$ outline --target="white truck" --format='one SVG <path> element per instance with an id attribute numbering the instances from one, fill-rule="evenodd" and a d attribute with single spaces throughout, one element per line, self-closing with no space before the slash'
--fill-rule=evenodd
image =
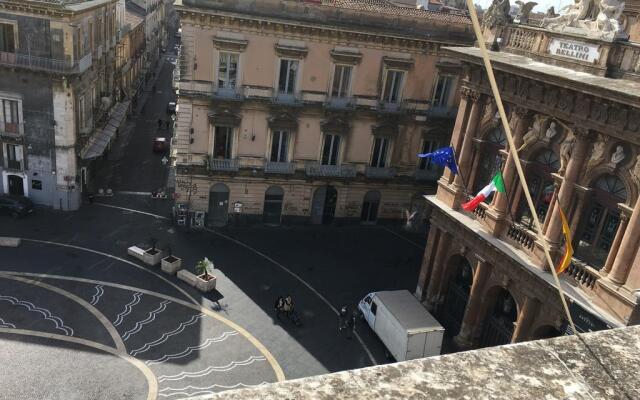
<path id="1" fill-rule="evenodd" d="M 398 361 L 402 361 L 432 356 L 440 354 L 441 350 L 444 329 L 440 324 L 420 303 L 408 290 L 399 290 L 397 291 L 385 291 L 369 293 L 359 304 L 358 308 L 362 313 L 365 320 L 386 346 L 390 354 Z"/>

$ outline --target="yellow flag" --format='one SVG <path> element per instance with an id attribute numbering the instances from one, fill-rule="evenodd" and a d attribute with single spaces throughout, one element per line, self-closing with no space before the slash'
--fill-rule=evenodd
<path id="1" fill-rule="evenodd" d="M 562 230 L 565 237 L 565 252 L 560 263 L 556 268 L 557 274 L 560 274 L 567 268 L 571 261 L 573 253 L 573 250 L 571 242 L 571 238 L 570 229 L 566 218 L 559 204 L 558 205 L 562 222 Z"/>

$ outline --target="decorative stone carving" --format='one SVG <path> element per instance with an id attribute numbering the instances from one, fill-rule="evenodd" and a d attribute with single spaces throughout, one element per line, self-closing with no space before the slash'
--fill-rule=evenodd
<path id="1" fill-rule="evenodd" d="M 606 122 L 608 115 L 608 105 L 602 102 L 598 101 L 593 101 L 591 109 L 591 118 L 596 121 L 602 123 Z"/>
<path id="2" fill-rule="evenodd" d="M 516 17 L 517 23 L 524 24 L 528 23 L 531 10 L 539 3 L 533 2 L 525 2 L 518 0 L 514 2 L 520 7 L 518 13 Z"/>
<path id="3" fill-rule="evenodd" d="M 548 128 L 545 133 L 545 138 L 549 140 L 553 139 L 557 134 L 557 126 L 555 122 L 556 121 L 551 121 L 551 122 Z"/>
<path id="4" fill-rule="evenodd" d="M 608 123 L 612 124 L 618 129 L 623 129 L 627 121 L 628 117 L 628 109 L 619 105 L 615 105 L 611 108 L 611 112 L 607 114 L 609 114 L 609 119 Z"/>
<path id="5" fill-rule="evenodd" d="M 578 116 L 586 119 L 589 115 L 590 108 L 591 104 L 591 99 L 583 95 L 579 95 L 575 100 L 575 104 L 574 111 Z"/>
<path id="6" fill-rule="evenodd" d="M 548 18 L 556 17 L 558 15 L 556 15 L 554 6 L 552 6 L 547 9 L 545 17 L 546 16 Z"/>
<path id="7" fill-rule="evenodd" d="M 557 105 L 558 101 L 558 90 L 552 87 L 548 87 L 544 95 L 544 103 L 550 107 L 554 107 Z"/>
<path id="8" fill-rule="evenodd" d="M 633 168 L 629 171 L 632 177 L 633 177 L 637 184 L 640 184 L 640 156 L 639 154 L 636 158 L 636 162 Z"/>
<path id="9" fill-rule="evenodd" d="M 529 83 L 528 79 L 520 79 L 518 85 L 518 93 L 517 91 L 518 96 L 525 98 L 527 97 L 529 90 Z"/>
<path id="10" fill-rule="evenodd" d="M 510 5 L 509 0 L 493 0 L 492 4 L 489 7 L 483 16 L 482 25 L 489 28 L 493 28 L 497 25 L 504 25 L 511 22 L 511 18 L 509 14 L 510 10 Z"/>
<path id="11" fill-rule="evenodd" d="M 539 102 L 542 100 L 543 96 L 543 86 L 538 83 L 532 83 L 529 88 L 529 95 L 528 97 L 533 100 Z"/>
<path id="12" fill-rule="evenodd" d="M 618 0 L 575 0 L 575 3 L 562 9 L 565 13 L 556 17 L 545 17 L 542 22 L 541 26 L 548 29 L 562 32 L 564 31 L 589 37 L 612 41 L 618 38 L 626 38 L 627 36 L 622 27 L 619 21 L 624 9 L 625 3 Z"/>
<path id="13" fill-rule="evenodd" d="M 558 102 L 558 106 L 562 111 L 567 112 L 567 113 L 572 111 L 573 106 L 574 102 L 574 96 L 567 91 L 563 89 L 560 93 L 560 96 Z"/>
<path id="14" fill-rule="evenodd" d="M 604 162 L 605 158 L 604 154 L 605 152 L 607 138 L 602 135 L 598 135 L 598 141 L 593 145 L 590 157 L 587 163 L 585 174 L 589 174 L 593 169 Z"/>
<path id="15" fill-rule="evenodd" d="M 631 131 L 637 131 L 640 126 L 640 111 L 636 110 L 637 109 L 632 109 L 629 114 L 629 116 L 627 122 L 627 128 Z"/>
<path id="16" fill-rule="evenodd" d="M 569 160 L 573 151 L 574 145 L 575 147 L 576 137 L 573 135 L 569 135 L 560 146 L 560 157 L 561 165 L 558 174 L 562 175 L 566 169 Z"/>
<path id="17" fill-rule="evenodd" d="M 517 149 L 518 153 L 524 150 L 533 144 L 542 139 L 544 135 L 542 131 L 542 117 L 536 116 L 534 119 L 532 126 L 525 134 L 523 137 L 523 142 L 521 146 Z"/>
<path id="18" fill-rule="evenodd" d="M 610 161 L 611 163 L 616 165 L 616 166 L 625 159 L 626 155 L 625 154 L 624 147 L 621 145 L 617 145 L 615 150 L 611 156 Z"/>

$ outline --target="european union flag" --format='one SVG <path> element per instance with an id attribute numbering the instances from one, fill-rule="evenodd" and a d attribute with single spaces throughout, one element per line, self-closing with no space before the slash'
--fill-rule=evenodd
<path id="1" fill-rule="evenodd" d="M 429 158 L 436 164 L 440 166 L 446 166 L 455 174 L 459 173 L 455 159 L 453 147 L 449 146 L 449 147 L 442 148 L 430 153 L 417 154 L 419 158 Z"/>

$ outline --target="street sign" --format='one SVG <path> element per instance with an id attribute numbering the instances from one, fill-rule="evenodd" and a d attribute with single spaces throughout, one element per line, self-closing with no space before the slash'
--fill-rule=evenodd
<path id="1" fill-rule="evenodd" d="M 165 166 L 166 166 L 169 160 L 168 159 L 165 155 L 161 160 L 162 164 Z"/>

